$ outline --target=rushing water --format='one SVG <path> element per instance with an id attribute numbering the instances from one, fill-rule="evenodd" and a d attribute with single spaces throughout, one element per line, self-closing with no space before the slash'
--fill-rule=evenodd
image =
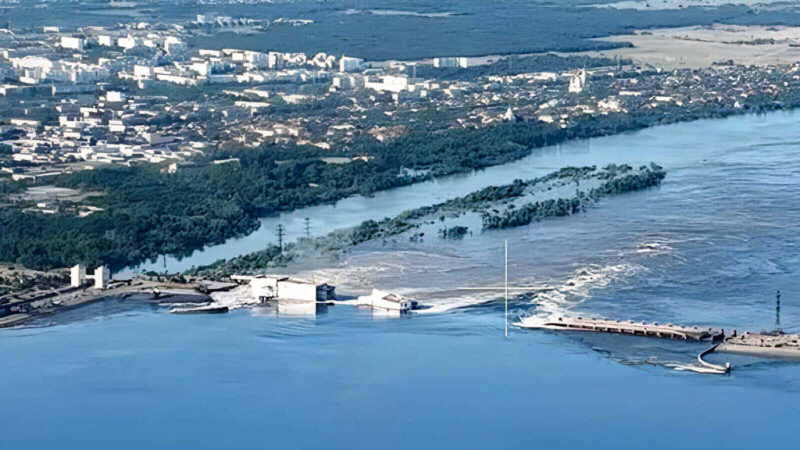
<path id="1" fill-rule="evenodd" d="M 432 225 L 423 241 L 364 244 L 337 261 L 304 261 L 294 268 L 314 277 L 331 279 L 342 293 L 361 293 L 375 287 L 407 293 L 434 308 L 405 319 L 374 317 L 369 311 L 338 305 L 315 317 L 285 317 L 242 308 L 224 316 L 176 316 L 124 301 L 108 301 L 49 318 L 53 326 L 0 331 L 0 448 L 488 448 L 534 447 L 657 448 L 716 446 L 723 448 L 793 448 L 800 440 L 800 365 L 712 354 L 715 362 L 732 361 L 736 367 L 730 376 L 699 375 L 670 369 L 691 362 L 703 344 L 603 335 L 567 334 L 512 328 L 509 340 L 503 340 L 502 308 L 495 291 L 465 291 L 458 287 L 496 286 L 502 282 L 502 241 L 509 239 L 510 284 L 535 287 L 512 299 L 511 317 L 572 313 L 760 330 L 773 327 L 775 289 L 784 291 L 782 322 L 786 331 L 800 331 L 800 114 L 778 113 L 675 125 L 541 149 L 522 161 L 477 172 L 267 219 L 266 231 L 280 220 L 291 229 L 309 216 L 318 233 L 371 218 L 461 195 L 486 185 L 534 177 L 567 165 L 658 162 L 669 172 L 661 188 L 606 199 L 581 216 L 549 220 L 523 228 L 475 233 L 458 242 L 437 239 Z M 203 257 L 230 256 L 265 242 L 264 234 L 208 249 Z"/>

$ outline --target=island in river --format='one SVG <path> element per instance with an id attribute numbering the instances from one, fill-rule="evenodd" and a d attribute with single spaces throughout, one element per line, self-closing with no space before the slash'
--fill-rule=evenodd
<path id="1" fill-rule="evenodd" d="M 474 227 L 477 231 L 510 228 L 527 225 L 550 217 L 561 217 L 580 213 L 601 198 L 639 190 L 659 185 L 666 175 L 662 167 L 652 163 L 635 169 L 630 166 L 611 164 L 601 169 L 595 167 L 566 167 L 542 177 L 524 181 L 519 179 L 510 184 L 488 187 L 467 195 L 436 204 L 405 211 L 392 218 L 365 221 L 355 227 L 335 231 L 319 237 L 302 239 L 284 246 L 269 246 L 263 250 L 187 271 L 186 275 L 215 278 L 262 271 L 284 265 L 298 258 L 326 258 L 366 242 L 396 240 L 402 237 L 417 242 L 425 238 L 427 232 L 429 237 L 460 238 Z M 438 227 L 437 234 L 431 233 L 431 226 Z"/>

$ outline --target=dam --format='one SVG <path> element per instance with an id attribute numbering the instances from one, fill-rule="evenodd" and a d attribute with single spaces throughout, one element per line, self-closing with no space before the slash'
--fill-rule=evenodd
<path id="1" fill-rule="evenodd" d="M 671 339 L 694 340 L 717 339 L 723 335 L 723 331 L 710 328 L 701 328 L 697 326 L 681 326 L 670 324 L 663 325 L 656 322 L 655 323 L 613 320 L 604 318 L 595 319 L 579 317 L 575 318 L 565 317 L 559 317 L 534 326 L 521 325 L 527 328 L 541 328 L 559 330 L 585 331 L 600 332 Z"/>
<path id="2" fill-rule="evenodd" d="M 747 331 L 740 334 L 734 329 L 730 335 L 726 335 L 724 329 L 705 328 L 697 326 L 685 326 L 669 324 L 662 325 L 657 322 L 640 322 L 615 320 L 604 318 L 559 317 L 536 322 L 524 320 L 517 325 L 523 328 L 527 328 L 606 333 L 666 339 L 705 341 L 713 342 L 712 346 L 697 356 L 698 366 L 683 366 L 679 370 L 688 370 L 700 373 L 724 374 L 730 372 L 731 364 L 720 365 L 707 362 L 703 358 L 712 353 L 723 353 L 754 357 L 795 361 L 800 361 L 800 335 L 784 333 L 778 329 L 772 332 L 755 333 Z"/>

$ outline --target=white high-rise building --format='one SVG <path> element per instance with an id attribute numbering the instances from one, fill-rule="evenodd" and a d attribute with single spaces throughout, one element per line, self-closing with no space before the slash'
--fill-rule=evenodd
<path id="1" fill-rule="evenodd" d="M 62 36 L 60 42 L 60 46 L 65 49 L 69 49 L 81 51 L 84 49 L 84 41 L 82 38 L 76 37 Z"/>
<path id="2" fill-rule="evenodd" d="M 350 57 L 342 56 L 339 62 L 339 68 L 340 72 L 354 72 L 359 71 L 362 67 L 364 61 L 363 59 Z"/>
<path id="3" fill-rule="evenodd" d="M 570 93 L 580 93 L 584 89 L 586 81 L 586 69 L 580 69 L 577 73 L 573 74 L 570 79 L 569 90 Z"/>

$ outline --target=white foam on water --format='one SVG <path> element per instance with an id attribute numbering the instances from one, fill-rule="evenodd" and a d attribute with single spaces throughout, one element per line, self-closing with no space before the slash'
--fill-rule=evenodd
<path id="1" fill-rule="evenodd" d="M 461 294 L 457 295 L 455 293 L 451 296 L 428 298 L 419 303 L 425 308 L 416 310 L 413 313 L 420 314 L 424 314 L 443 313 L 455 309 L 478 305 L 498 299 L 498 296 L 503 294 L 496 291 L 489 291 L 485 293 L 477 293 L 465 295 Z"/>
<path id="2" fill-rule="evenodd" d="M 350 255 L 337 266 L 298 275 L 321 282 L 325 281 L 337 286 L 337 292 L 360 295 L 367 294 L 374 288 L 401 295 L 417 301 L 423 308 L 415 312 L 421 314 L 440 313 L 498 300 L 504 295 L 502 289 L 473 290 L 459 289 L 475 283 L 463 282 L 462 277 L 465 272 L 486 267 L 491 269 L 491 265 L 482 263 L 473 258 L 419 251 L 375 251 Z M 569 315 L 570 309 L 591 298 L 592 292 L 604 288 L 613 282 L 622 282 L 649 269 L 637 262 L 644 258 L 676 253 L 669 238 L 652 237 L 645 240 L 633 248 L 620 253 L 609 262 L 588 265 L 575 270 L 563 280 L 516 280 L 512 286 L 527 286 L 530 290 L 513 289 L 512 295 L 529 294 L 537 307 L 521 318 L 523 324 L 529 325 L 545 318 Z M 356 305 L 355 301 L 346 300 L 334 302 L 343 305 Z M 415 287 L 403 287 L 412 283 Z"/>
<path id="3" fill-rule="evenodd" d="M 337 266 L 310 272 L 303 275 L 305 278 L 326 281 L 337 286 L 338 290 L 359 294 L 367 294 L 374 288 L 385 290 L 404 295 L 417 289 L 412 288 L 392 287 L 402 283 L 405 278 L 417 278 L 421 276 L 443 276 L 452 271 L 469 268 L 475 264 L 468 259 L 456 256 L 418 251 L 376 251 L 362 254 L 349 256 L 346 261 Z"/>
<path id="4" fill-rule="evenodd" d="M 226 292 L 215 292 L 210 294 L 213 301 L 212 306 L 227 306 L 230 310 L 254 306 L 258 304 L 258 300 L 254 298 L 249 285 L 243 285 Z"/>
<path id="5" fill-rule="evenodd" d="M 643 265 L 625 262 L 605 265 L 591 264 L 573 272 L 572 276 L 553 289 L 535 294 L 532 301 L 537 307 L 520 318 L 518 325 L 525 327 L 541 327 L 544 322 L 557 317 L 571 316 L 570 309 L 591 298 L 593 291 L 602 289 L 612 283 L 621 282 L 647 270 Z"/>
<path id="6" fill-rule="evenodd" d="M 638 244 L 636 249 L 636 253 L 643 254 L 661 254 L 672 250 L 674 249 L 664 242 L 643 242 Z"/>
<path id="7" fill-rule="evenodd" d="M 330 304 L 335 305 L 354 306 L 358 306 L 359 304 L 358 299 L 352 299 L 350 300 L 337 300 L 329 301 Z"/>
<path id="8" fill-rule="evenodd" d="M 169 308 L 193 307 L 202 307 L 209 306 L 209 302 L 181 302 L 171 303 L 163 302 L 158 305 Z"/>
<path id="9" fill-rule="evenodd" d="M 540 292 L 534 296 L 532 303 L 536 304 L 536 308 L 521 317 L 517 325 L 527 327 L 541 327 L 545 322 L 558 317 L 571 316 L 571 309 L 591 298 L 594 291 L 604 288 L 612 283 L 623 282 L 650 269 L 635 261 L 645 257 L 651 257 L 665 255 L 670 255 L 682 259 L 670 244 L 676 242 L 669 239 L 655 239 L 647 240 L 639 243 L 634 249 L 619 253 L 616 261 L 605 264 L 591 264 L 585 267 L 574 271 L 571 277 L 560 283 L 552 283 L 556 286 L 551 290 Z"/>

